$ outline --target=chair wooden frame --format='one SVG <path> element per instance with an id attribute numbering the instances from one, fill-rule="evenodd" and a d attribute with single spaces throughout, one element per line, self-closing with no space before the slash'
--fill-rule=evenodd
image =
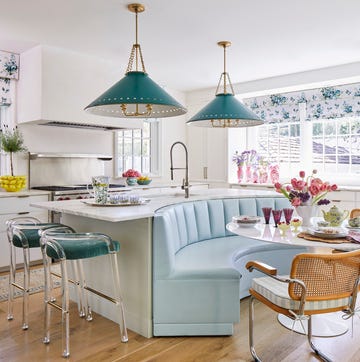
<path id="1" fill-rule="evenodd" d="M 350 217 L 349 215 L 350 218 L 360 217 L 360 209 L 358 208 L 354 209 L 352 209 L 350 213 Z"/>
<path id="2" fill-rule="evenodd" d="M 255 269 L 282 283 L 288 284 L 288 292 L 289 298 L 296 302 L 297 309 L 292 310 L 273 303 L 260 293 L 250 287 L 249 321 L 249 341 L 250 351 L 255 361 L 261 362 L 261 359 L 257 356 L 254 345 L 254 298 L 263 303 L 276 312 L 283 314 L 295 320 L 307 320 L 308 328 L 308 341 L 311 348 L 323 361 L 332 361 L 316 347 L 312 340 L 312 323 L 311 316 L 317 314 L 341 311 L 350 316 L 353 316 L 355 312 L 357 296 L 360 283 L 360 249 L 356 251 L 332 254 L 311 254 L 309 253 L 296 255 L 292 263 L 290 277 L 286 277 L 278 276 L 276 269 L 258 261 L 249 261 L 246 266 L 250 272 Z M 310 302 L 321 302 L 324 301 L 338 301 L 330 308 L 326 308 L 311 309 Z"/>

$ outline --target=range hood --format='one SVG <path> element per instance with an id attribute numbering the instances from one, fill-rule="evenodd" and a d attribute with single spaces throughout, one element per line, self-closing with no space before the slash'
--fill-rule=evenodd
<path id="1" fill-rule="evenodd" d="M 84 111 L 85 106 L 89 104 L 103 89 L 113 82 L 114 76 L 114 70 L 111 65 L 103 60 L 63 49 L 46 46 L 38 46 L 20 54 L 21 74 L 17 84 L 18 90 L 17 115 L 19 124 L 24 123 L 48 126 L 110 131 L 143 128 L 143 119 L 130 119 L 100 116 L 96 116 Z"/>
<path id="2" fill-rule="evenodd" d="M 104 125 L 85 123 L 68 122 L 64 121 L 39 121 L 33 123 L 44 126 L 61 127 L 72 128 L 76 128 L 92 130 L 112 131 L 117 130 L 122 130 L 127 129 L 126 127 L 111 125 Z"/>

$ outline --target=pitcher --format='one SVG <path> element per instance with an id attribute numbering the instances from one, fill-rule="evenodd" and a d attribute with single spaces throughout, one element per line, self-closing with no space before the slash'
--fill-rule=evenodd
<path id="1" fill-rule="evenodd" d="M 89 189 L 89 185 L 87 185 L 87 189 L 90 195 L 94 198 L 95 202 L 95 203 L 102 204 L 106 204 L 107 202 L 108 195 L 109 181 L 110 177 L 106 176 L 95 176 L 93 177 L 92 178 L 92 189 L 93 190 Z"/>

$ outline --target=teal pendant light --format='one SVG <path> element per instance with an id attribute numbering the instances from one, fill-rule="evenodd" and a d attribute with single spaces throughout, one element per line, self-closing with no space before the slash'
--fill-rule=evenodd
<path id="1" fill-rule="evenodd" d="M 145 8 L 142 4 L 129 4 L 127 9 L 136 14 L 136 42 L 133 44 L 125 77 L 120 80 L 86 107 L 85 110 L 90 113 L 101 116 L 106 116 L 124 118 L 159 118 L 177 116 L 184 114 L 188 111 L 178 102 L 151 79 L 146 72 L 140 45 L 138 42 L 138 13 L 144 12 Z M 135 70 L 132 70 L 134 61 L 135 61 Z M 139 63 L 141 63 L 141 70 L 139 70 Z"/>
<path id="2" fill-rule="evenodd" d="M 230 46 L 232 42 L 226 41 L 222 41 L 217 44 L 224 48 L 224 71 L 221 75 L 216 91 L 216 98 L 213 100 L 190 119 L 187 123 L 188 124 L 204 127 L 225 128 L 231 127 L 235 128 L 256 126 L 264 123 L 264 121 L 251 111 L 244 106 L 240 101 L 236 99 L 229 75 L 226 71 L 226 48 Z M 231 92 L 228 92 L 228 87 L 230 87 Z M 220 91 L 220 87 L 222 87 L 223 91 Z"/>

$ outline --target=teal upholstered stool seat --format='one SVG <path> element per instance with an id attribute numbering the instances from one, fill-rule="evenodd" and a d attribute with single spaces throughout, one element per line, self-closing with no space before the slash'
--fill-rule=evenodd
<path id="1" fill-rule="evenodd" d="M 128 338 L 125 320 L 124 308 L 120 291 L 120 283 L 119 270 L 117 260 L 117 254 L 120 249 L 120 243 L 111 239 L 109 236 L 98 233 L 75 233 L 69 228 L 65 227 L 54 231 L 50 229 L 42 231 L 40 242 L 43 250 L 45 271 L 45 336 L 43 340 L 46 344 L 50 342 L 50 305 L 62 311 L 62 322 L 63 326 L 62 331 L 63 357 L 68 357 L 70 354 L 70 343 L 69 339 L 70 335 L 69 316 L 69 293 L 68 282 L 67 261 L 71 260 L 76 263 L 80 274 L 79 282 L 82 292 L 83 299 L 86 306 L 86 318 L 88 321 L 92 320 L 91 308 L 88 304 L 87 293 L 89 291 L 115 304 L 118 309 L 119 315 L 119 323 L 122 342 L 127 342 Z M 85 280 L 82 263 L 82 260 L 100 256 L 108 256 L 110 260 L 114 285 L 114 296 L 109 296 L 88 286 Z M 50 300 L 49 287 L 49 280 L 50 274 L 48 261 L 51 257 L 60 260 L 62 283 L 62 305 L 55 304 Z"/>
<path id="2" fill-rule="evenodd" d="M 31 224 L 24 224 L 20 223 L 22 224 L 17 224 L 24 237 L 22 239 L 20 235 L 13 235 L 12 242 L 14 246 L 19 248 L 24 247 L 25 242 L 28 246 L 30 248 L 40 247 L 40 242 L 39 229 L 44 229 L 56 227 L 61 226 L 61 224 L 51 223 L 37 223 L 33 225 Z M 27 227 L 28 229 L 21 228 L 22 226 Z"/>
<path id="3" fill-rule="evenodd" d="M 40 239 L 39 230 L 52 228 L 60 226 L 60 224 L 50 223 L 42 223 L 39 219 L 32 217 L 16 217 L 6 221 L 7 229 L 7 233 L 10 249 L 9 293 L 8 302 L 8 309 L 7 320 L 13 320 L 13 310 L 14 288 L 20 289 L 23 293 L 23 313 L 22 327 L 24 330 L 28 329 L 29 292 L 30 276 L 30 249 L 33 248 L 40 247 Z M 15 283 L 16 267 L 16 253 L 15 248 L 22 248 L 23 252 L 24 277 L 23 284 Z"/>
<path id="4" fill-rule="evenodd" d="M 65 253 L 67 260 L 73 260 L 90 258 L 109 254 L 109 249 L 107 244 L 103 240 L 93 239 L 86 239 L 86 237 L 81 239 L 69 240 L 64 240 L 58 239 L 57 241 Z M 46 250 L 49 257 L 56 259 L 61 259 L 61 256 L 57 250 L 50 246 Z M 114 252 L 118 252 L 120 249 L 120 242 L 112 240 Z"/>

